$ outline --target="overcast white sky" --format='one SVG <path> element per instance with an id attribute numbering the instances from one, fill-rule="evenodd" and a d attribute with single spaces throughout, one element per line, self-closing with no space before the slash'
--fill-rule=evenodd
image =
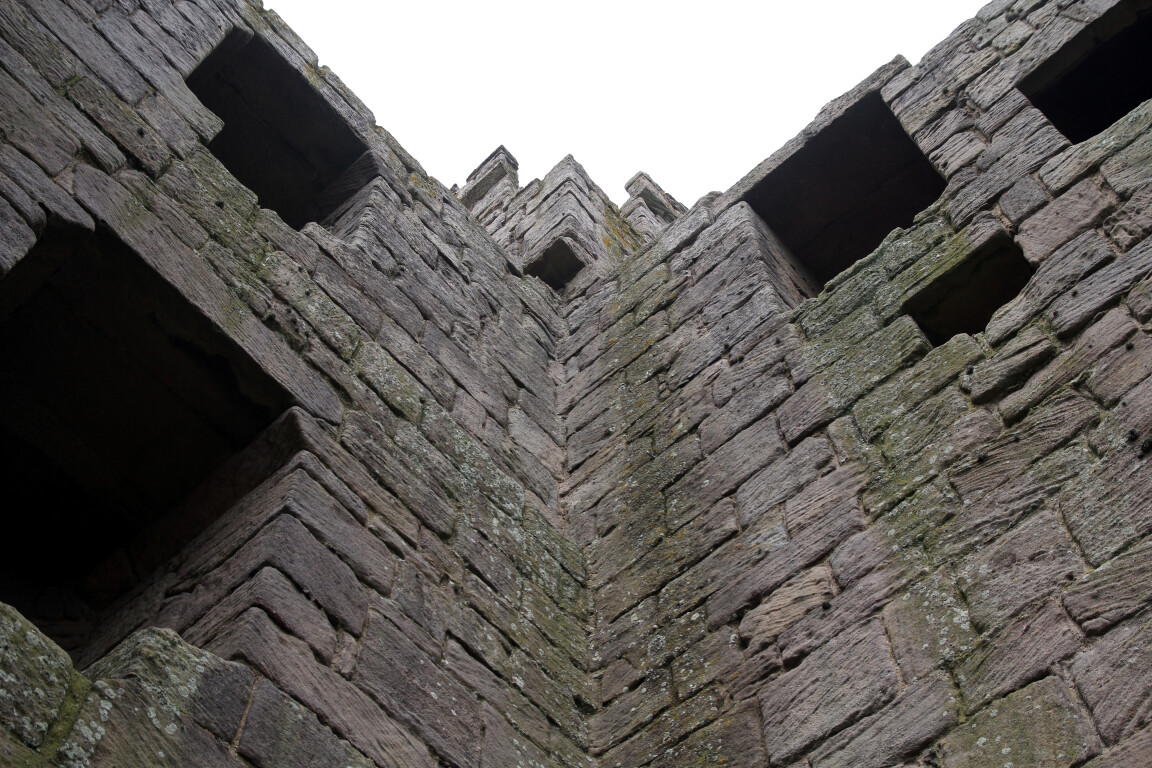
<path id="1" fill-rule="evenodd" d="M 785 0 L 684 2 L 640 0 L 553 2 L 414 0 L 399 3 L 356 0 L 265 0 L 265 5 L 277 11 L 373 111 L 377 120 L 445 186 L 459 183 L 501 143 L 519 160 L 521 185 L 543 174 L 570 152 L 616 203 L 627 199 L 622 184 L 641 169 L 687 206 L 712 189 L 723 191 L 800 130 L 828 103 L 899 53 L 914 62 L 984 4 L 983 0 Z"/>

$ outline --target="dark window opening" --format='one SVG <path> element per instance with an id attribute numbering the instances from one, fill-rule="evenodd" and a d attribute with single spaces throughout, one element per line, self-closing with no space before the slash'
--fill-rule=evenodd
<path id="1" fill-rule="evenodd" d="M 873 251 L 894 228 L 911 226 L 915 216 L 934 202 L 944 190 L 944 180 L 909 137 L 877 92 L 858 101 L 750 190 L 745 198 L 820 288 L 833 277 Z"/>
<path id="2" fill-rule="evenodd" d="M 995 312 L 1018 295 L 1028 282 L 1034 271 L 1017 244 L 1006 236 L 994 238 L 971 254 L 948 272 L 938 277 L 905 303 L 904 309 L 917 323 L 934 346 L 942 345 L 954 336 L 963 333 L 974 335 L 983 331 Z"/>
<path id="3" fill-rule="evenodd" d="M 582 270 L 585 265 L 576 255 L 568 244 L 561 238 L 553 243 L 525 269 L 527 274 L 538 277 L 555 290 L 562 291 L 569 282 Z"/>
<path id="4" fill-rule="evenodd" d="M 1019 88 L 1071 143 L 1080 143 L 1103 131 L 1152 96 L 1152 9 L 1145 8 L 1137 12 L 1132 2 L 1119 4 L 1083 30 L 1040 66 L 1019 83 Z"/>
<path id="5" fill-rule="evenodd" d="M 204 105 L 224 121 L 224 127 L 207 147 L 240 182 L 256 193 L 262 206 L 276 211 L 286 223 L 297 229 L 309 222 L 322 222 L 376 175 L 374 165 L 363 158 L 369 150 L 331 105 L 263 39 L 235 29 L 188 78 L 188 86 Z"/>
<path id="6" fill-rule="evenodd" d="M 0 284 L 0 482 L 4 489 L 4 535 L 0 541 L 0 600 L 13 605 L 76 657 L 106 609 L 199 532 L 187 519 L 167 515 L 215 469 L 247 444 L 290 404 L 289 396 L 175 290 L 114 236 L 101 231 L 61 256 L 58 241 L 47 251 L 38 244 L 23 260 L 42 277 L 34 286 L 22 281 L 13 296 L 7 280 Z M 49 260 L 55 269 L 36 269 L 36 261 Z"/>

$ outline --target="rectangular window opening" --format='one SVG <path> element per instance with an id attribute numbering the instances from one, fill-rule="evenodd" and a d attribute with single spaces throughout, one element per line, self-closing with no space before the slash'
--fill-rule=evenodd
<path id="1" fill-rule="evenodd" d="M 913 318 L 934 346 L 940 346 L 956 335 L 963 333 L 974 335 L 983 331 L 996 311 L 1017 296 L 1030 280 L 1034 270 L 1017 244 L 1007 235 L 993 238 L 974 251 L 949 271 L 935 279 L 906 302 L 903 310 Z"/>
<path id="2" fill-rule="evenodd" d="M 800 266 L 800 271 L 811 276 L 818 291 L 832 278 L 872 252 L 894 228 L 911 226 L 915 216 L 934 202 L 944 190 L 944 180 L 911 139 L 879 95 L 875 91 L 855 103 L 751 189 L 744 199 L 774 232 Z"/>
<path id="3" fill-rule="evenodd" d="M 0 287 L 0 480 L 5 490 L 5 530 L 0 561 L 0 601 L 12 604 L 77 659 L 110 607 L 197 534 L 207 522 L 169 514 L 220 465 L 243 448 L 291 404 L 289 395 L 117 237 L 99 229 L 96 235 L 73 243 L 69 255 L 60 256 L 58 243 L 45 238 L 22 261 L 42 277 L 35 285 L 21 284 L 16 297 L 5 280 Z M 51 268 L 36 269 L 36 261 L 49 259 Z"/>
<path id="4" fill-rule="evenodd" d="M 207 147 L 232 174 L 258 196 L 261 206 L 276 211 L 287 224 L 298 229 L 308 222 L 323 222 L 375 175 L 375 164 L 364 161 L 369 149 L 301 73 L 288 64 L 266 41 L 238 29 L 232 31 L 189 77 L 186 83 L 199 100 L 222 120 L 225 126 Z"/>
<path id="5" fill-rule="evenodd" d="M 538 277 L 555 290 L 562 291 L 575 276 L 584 268 L 585 264 L 575 253 L 569 244 L 562 238 L 558 238 L 541 253 L 525 270 L 526 274 Z"/>
<path id="6" fill-rule="evenodd" d="M 1056 128 L 1074 144 L 1082 142 L 1102 132 L 1152 96 L 1152 4 L 1145 2 L 1122 2 L 1085 28 L 1018 84 L 1019 88 Z"/>

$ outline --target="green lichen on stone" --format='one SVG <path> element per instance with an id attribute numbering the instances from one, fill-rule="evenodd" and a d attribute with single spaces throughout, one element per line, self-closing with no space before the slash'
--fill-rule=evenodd
<path id="1" fill-rule="evenodd" d="M 916 300 L 924 290 L 962 264 L 973 253 L 973 244 L 967 230 L 962 230 L 926 252 L 893 278 L 886 288 L 878 293 L 876 304 L 878 313 L 887 320 L 901 313 L 909 303 Z"/>
<path id="2" fill-rule="evenodd" d="M 930 350 L 931 346 L 915 323 L 907 318 L 902 318 L 860 340 L 853 351 L 824 371 L 824 384 L 840 404 L 847 405 L 853 403 L 867 392 L 898 371 L 916 362 Z"/>
<path id="3" fill-rule="evenodd" d="M 32 750 L 18 740 L 7 731 L 0 729 L 0 764 L 8 768 L 41 768 L 46 765 L 46 760 L 38 753 Z"/>
<path id="4" fill-rule="evenodd" d="M 967 608 L 948 570 L 942 569 L 915 583 L 885 608 L 885 618 L 889 626 L 898 628 L 895 634 L 906 643 L 898 652 L 911 658 L 901 660 L 908 669 L 921 676 L 936 668 L 949 668 L 972 651 L 980 640 L 970 622 Z"/>
<path id="5" fill-rule="evenodd" d="M 174 631 L 149 628 L 134 633 L 112 651 L 86 670 L 88 676 L 94 680 L 111 680 L 131 678 L 144 688 L 164 713 L 176 718 L 188 710 L 189 702 L 196 693 L 201 679 L 211 665 L 220 663 L 214 656 L 186 644 Z"/>
<path id="6" fill-rule="evenodd" d="M 150 628 L 137 631 L 86 671 L 95 679 L 85 698 L 77 697 L 77 717 L 55 753 L 53 762 L 63 768 L 87 768 L 92 765 L 112 765 L 126 768 L 164 766 L 175 768 L 199 763 L 211 736 L 230 741 L 237 730 L 255 678 L 251 671 L 239 664 L 230 664 L 209 653 L 190 646 L 171 630 Z"/>
<path id="7" fill-rule="evenodd" d="M 361 344 L 362 336 L 360 328 L 355 321 L 312 281 L 306 270 L 281 252 L 273 252 L 264 261 L 262 267 L 273 290 L 300 314 L 324 341 L 345 361 L 351 361 Z"/>
<path id="8" fill-rule="evenodd" d="M 92 688 L 92 681 L 73 670 L 68 695 L 61 706 L 56 720 L 49 729 L 40 750 L 44 756 L 54 756 L 63 744 L 78 718 L 82 707 Z"/>
<path id="9" fill-rule="evenodd" d="M 497 466 L 483 446 L 470 434 L 458 426 L 455 420 L 435 401 L 427 400 L 423 406 L 419 430 L 442 454 L 452 462 L 464 480 L 482 493 L 513 520 L 519 520 L 524 507 L 525 495 L 523 487 Z"/>
<path id="10" fill-rule="evenodd" d="M 417 422 L 420 417 L 423 392 L 420 386 L 395 359 L 374 342 L 369 341 L 361 345 L 350 363 L 361 379 L 395 411 L 408 421 Z"/>
<path id="11" fill-rule="evenodd" d="M 809 343 L 803 348 L 802 353 L 806 366 L 816 373 L 827 370 L 841 363 L 850 352 L 858 347 L 861 342 L 882 327 L 879 318 L 871 306 L 865 305 L 838 322 L 823 333 L 809 338 Z"/>
<path id="12" fill-rule="evenodd" d="M 872 265 L 866 268 L 860 268 L 844 286 L 843 290 L 826 291 L 816 300 L 803 303 L 795 320 L 808 337 L 819 337 L 831 331 L 833 327 L 860 309 L 870 304 L 878 290 L 886 284 L 886 277 L 878 266 Z"/>
<path id="13" fill-rule="evenodd" d="M 922 485 L 876 522 L 889 542 L 894 556 L 911 559 L 931 569 L 944 565 L 936 550 L 937 544 L 947 522 L 956 514 L 959 507 L 959 500 L 950 485 L 943 479 L 924 485 L 924 478 L 908 477 L 892 472 L 885 480 L 893 495 Z"/>
<path id="14" fill-rule="evenodd" d="M 955 234 L 955 230 L 942 214 L 943 203 L 939 203 L 924 211 L 917 218 L 912 228 L 903 232 L 897 237 L 891 237 L 881 246 L 878 260 L 889 277 L 895 276 L 938 246 L 946 239 Z"/>
<path id="15" fill-rule="evenodd" d="M 607 231 L 603 239 L 608 254 L 609 262 L 618 267 L 622 266 L 628 262 L 644 240 L 635 230 L 628 221 L 621 216 L 618 208 L 605 198 L 602 208 L 602 212 Z"/>
<path id="16" fill-rule="evenodd" d="M 0 724 L 31 749 L 39 748 L 44 742 L 50 727 L 59 716 L 69 693 L 73 674 L 72 664 L 67 654 L 10 606 L 0 603 Z"/>
<path id="17" fill-rule="evenodd" d="M 801 305 L 795 315 L 795 321 L 807 336 L 815 339 L 828 333 L 832 327 L 864 306 L 875 305 L 887 321 L 895 314 L 891 310 L 893 288 L 888 280 L 915 265 L 924 263 L 926 257 L 935 253 L 943 240 L 956 232 L 940 214 L 938 205 L 926 210 L 909 229 L 894 229 L 871 254 L 860 259 L 828 282 L 820 296 Z"/>
<path id="18" fill-rule="evenodd" d="M 967 368 L 983 358 L 983 349 L 970 335 L 961 334 L 929 352 L 914 366 L 906 372 L 894 377 L 861 398 L 854 407 L 852 412 L 863 435 L 870 441 L 889 425 L 964 372 Z"/>
<path id="19" fill-rule="evenodd" d="M 1049 768 L 1067 768 L 1099 753 L 1101 746 L 1087 713 L 1079 703 L 1067 683 L 1056 677 L 1048 677 L 991 704 L 939 743 L 946 768 L 1002 768 L 1006 766 L 1045 766 Z"/>

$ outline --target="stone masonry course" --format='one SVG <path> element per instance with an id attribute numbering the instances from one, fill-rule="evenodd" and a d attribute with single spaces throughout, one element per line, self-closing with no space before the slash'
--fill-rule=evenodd
<path id="1" fill-rule="evenodd" d="M 0 469 L 5 550 L 0 565 L 0 767 L 290 768 L 1100 768 L 1152 764 L 1152 0 L 994 0 L 912 66 L 899 56 L 827 106 L 805 130 L 726 190 L 684 206 L 641 171 L 617 208 L 571 155 L 521 187 L 516 158 L 501 146 L 451 190 L 429 176 L 293 31 L 257 0 L 0 0 Z"/>

